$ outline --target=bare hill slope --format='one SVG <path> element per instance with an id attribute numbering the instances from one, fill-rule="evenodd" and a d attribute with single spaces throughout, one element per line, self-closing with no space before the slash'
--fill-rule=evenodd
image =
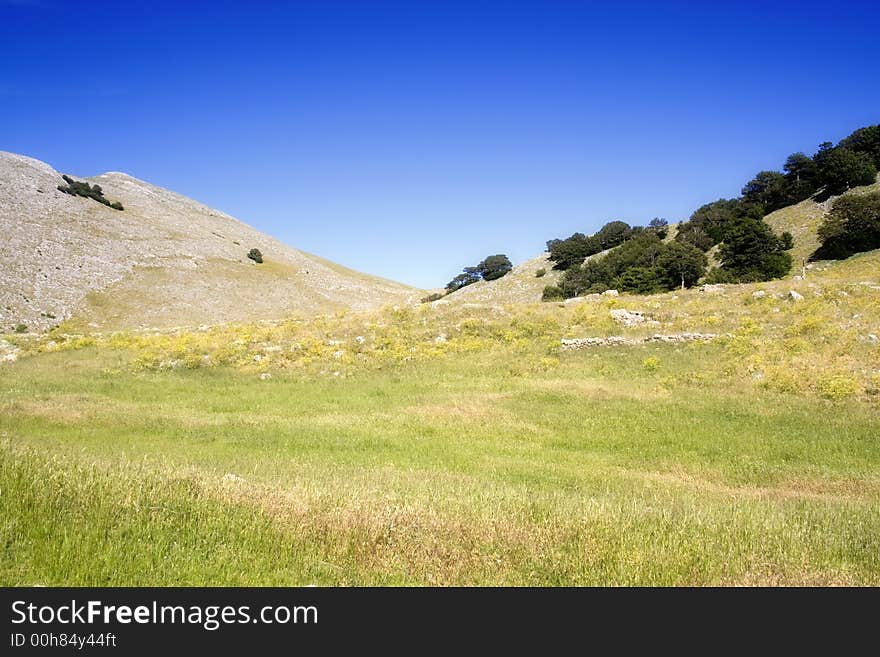
<path id="1" fill-rule="evenodd" d="M 162 327 L 301 316 L 344 309 L 364 310 L 385 304 L 416 302 L 421 292 L 401 284 L 362 274 L 290 247 L 225 214 L 180 195 L 120 173 L 107 173 L 91 178 L 74 178 L 100 184 L 107 199 L 123 203 L 124 211 L 113 210 L 93 200 L 61 193 L 56 187 L 63 182 L 60 173 L 41 161 L 0 151 L 0 228 L 4 237 L 0 245 L 3 267 L 0 279 L 0 330 L 23 324 L 30 330 L 46 329 L 70 317 L 93 328 Z M 258 265 L 245 257 L 252 247 L 262 251 L 265 263 Z"/>

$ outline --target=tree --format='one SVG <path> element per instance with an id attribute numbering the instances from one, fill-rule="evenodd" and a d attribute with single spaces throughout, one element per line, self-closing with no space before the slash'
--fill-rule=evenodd
<path id="1" fill-rule="evenodd" d="M 730 279 L 739 282 L 751 282 L 778 278 L 787 274 L 791 267 L 791 256 L 784 252 L 781 241 L 763 221 L 747 218 L 743 218 L 730 228 L 719 250 L 719 255 L 722 263 L 721 268 Z"/>
<path id="2" fill-rule="evenodd" d="M 252 248 L 247 255 L 248 258 L 259 264 L 263 262 L 263 258 L 262 254 L 260 250 L 256 248 Z"/>
<path id="3" fill-rule="evenodd" d="M 614 282 L 614 287 L 618 290 L 640 294 L 650 294 L 658 292 L 663 289 L 663 282 L 660 274 L 656 268 L 650 267 L 629 267 L 620 274 Z"/>
<path id="4" fill-rule="evenodd" d="M 503 254 L 495 254 L 497 255 L 488 256 L 475 267 L 465 267 L 462 273 L 453 278 L 445 287 L 450 293 L 481 280 L 491 281 L 500 278 L 508 273 L 512 269 L 512 265 L 508 257 Z"/>
<path id="5" fill-rule="evenodd" d="M 839 146 L 845 148 L 854 152 L 867 154 L 871 159 L 876 168 L 880 170 L 880 124 L 865 127 L 858 129 L 839 143 Z"/>
<path id="6" fill-rule="evenodd" d="M 701 225 L 690 222 L 684 222 L 679 227 L 675 237 L 675 242 L 690 245 L 702 251 L 707 251 L 713 247 L 716 243 L 708 233 L 703 229 Z"/>
<path id="7" fill-rule="evenodd" d="M 705 272 L 708 262 L 706 254 L 697 248 L 689 244 L 673 242 L 667 245 L 665 250 L 658 257 L 656 266 L 666 281 L 666 288 L 670 289 L 679 285 L 682 289 L 693 286 Z"/>
<path id="8" fill-rule="evenodd" d="M 668 234 L 668 221 L 663 218 L 654 218 L 649 223 L 647 229 L 654 232 L 661 240 L 666 238 Z"/>
<path id="9" fill-rule="evenodd" d="M 775 171 L 761 171 L 742 188 L 742 199 L 745 203 L 758 204 L 762 205 L 765 212 L 771 212 L 787 205 L 788 201 L 788 182 L 785 175 Z"/>
<path id="10" fill-rule="evenodd" d="M 810 259 L 840 259 L 864 251 L 880 248 L 880 192 L 870 194 L 842 196 L 835 201 L 830 212 L 818 230 L 821 246 Z"/>
<path id="11" fill-rule="evenodd" d="M 629 238 L 632 232 L 632 228 L 626 223 L 622 221 L 612 221 L 605 224 L 594 236 L 599 242 L 600 250 L 604 250 L 612 248 L 622 243 Z"/>
<path id="12" fill-rule="evenodd" d="M 580 296 L 587 293 L 600 292 L 611 288 L 615 274 L 607 264 L 607 257 L 588 261 L 581 265 L 576 265 L 567 270 L 563 275 L 558 286 L 563 290 L 565 298 L 570 298 Z"/>
<path id="13" fill-rule="evenodd" d="M 512 270 L 512 263 L 506 255 L 502 254 L 489 256 L 477 265 L 477 271 L 483 279 L 488 281 L 495 280 L 502 277 Z"/>
<path id="14" fill-rule="evenodd" d="M 601 249 L 598 240 L 580 233 L 576 233 L 564 240 L 555 239 L 547 242 L 547 246 L 549 253 L 548 259 L 555 263 L 553 268 L 559 270 L 565 270 L 574 265 L 582 263 L 586 257 L 598 253 Z"/>
<path id="15" fill-rule="evenodd" d="M 786 173 L 786 188 L 787 204 L 796 204 L 815 194 L 819 187 L 817 166 L 813 159 L 801 152 L 792 154 L 788 157 L 783 168 Z"/>
<path id="16" fill-rule="evenodd" d="M 855 152 L 843 147 L 821 148 L 815 158 L 818 171 L 820 184 L 824 187 L 823 197 L 841 194 L 851 188 L 856 186 L 872 184 L 876 180 L 877 169 L 870 155 L 860 152 Z"/>
<path id="17" fill-rule="evenodd" d="M 797 184 L 804 183 L 814 183 L 817 176 L 817 168 L 814 160 L 802 152 L 798 152 L 791 155 L 787 158 L 783 168 L 791 183 Z"/>
<path id="18" fill-rule="evenodd" d="M 763 205 L 743 202 L 739 199 L 720 199 L 714 202 L 703 205 L 692 214 L 688 222 L 681 226 L 675 240 L 692 244 L 704 251 L 724 240 L 726 232 L 741 218 L 746 217 L 760 220 L 763 216 Z"/>
<path id="19" fill-rule="evenodd" d="M 446 286 L 447 291 L 450 293 L 469 285 L 478 282 L 481 278 L 476 267 L 465 267 L 463 272 L 452 279 Z"/>

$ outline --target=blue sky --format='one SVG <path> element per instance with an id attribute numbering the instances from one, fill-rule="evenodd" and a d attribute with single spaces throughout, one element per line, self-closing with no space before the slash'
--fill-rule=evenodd
<path id="1" fill-rule="evenodd" d="M 289 244 L 361 270 L 424 287 L 442 286 L 462 268 L 492 253 L 507 253 L 514 262 L 539 254 L 548 238 L 593 231 L 612 218 L 642 224 L 657 216 L 679 221 L 704 202 L 735 194 L 758 169 L 778 168 L 789 153 L 839 139 L 858 127 L 880 122 L 880 14 L 874 2 L 668 2 L 465 2 L 55 2 L 51 0 L 0 0 L 0 148 L 45 160 L 59 170 L 85 176 L 116 169 L 179 192 L 227 212 Z"/>

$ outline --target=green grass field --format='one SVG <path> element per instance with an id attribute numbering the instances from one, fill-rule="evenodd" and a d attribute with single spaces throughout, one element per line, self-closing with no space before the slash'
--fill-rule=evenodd
<path id="1" fill-rule="evenodd" d="M 787 394 L 727 377 L 716 382 L 699 375 L 708 364 L 728 357 L 723 344 L 685 346 L 663 345 L 563 353 L 545 367 L 524 367 L 516 350 L 476 350 L 358 371 L 349 376 L 317 376 L 280 368 L 266 381 L 250 370 L 228 367 L 157 370 L 133 368 L 133 351 L 92 347 L 28 356 L 0 368 L 0 585 L 391 585 L 472 584 L 477 585 L 880 584 L 880 406 L 857 397 L 832 401 L 802 394 Z"/>

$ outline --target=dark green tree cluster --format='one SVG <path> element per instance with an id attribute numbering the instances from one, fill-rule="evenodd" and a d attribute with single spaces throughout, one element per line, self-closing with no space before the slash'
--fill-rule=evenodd
<path id="1" fill-rule="evenodd" d="M 66 175 L 61 176 L 68 185 L 58 185 L 57 189 L 67 194 L 74 196 L 79 196 L 93 199 L 107 206 L 120 211 L 124 209 L 121 203 L 117 201 L 111 202 L 104 197 L 102 188 L 98 185 L 90 185 L 86 182 L 77 181 Z"/>
<path id="2" fill-rule="evenodd" d="M 601 229 L 591 236 L 587 236 L 582 233 L 575 233 L 566 239 L 554 239 L 547 242 L 547 249 L 549 253 L 549 260 L 554 262 L 554 269 L 561 270 L 566 270 L 572 266 L 581 264 L 587 257 L 612 248 L 621 244 L 632 236 L 633 229 L 626 223 L 622 221 L 612 221 L 605 224 Z"/>
<path id="3" fill-rule="evenodd" d="M 259 264 L 263 263 L 263 258 L 262 254 L 260 250 L 256 248 L 253 248 L 248 252 L 247 257 L 252 260 L 256 263 Z"/>
<path id="4" fill-rule="evenodd" d="M 497 254 L 488 256 L 475 267 L 465 267 L 462 273 L 453 278 L 446 286 L 446 288 L 450 293 L 480 280 L 492 281 L 502 277 L 512 270 L 512 263 L 506 255 L 502 254 Z"/>
<path id="5" fill-rule="evenodd" d="M 859 252 L 880 248 L 880 192 L 871 194 L 843 196 L 835 200 L 831 210 L 818 230 L 821 246 L 813 255 L 812 259 L 834 259 L 845 258 Z"/>
<path id="6" fill-rule="evenodd" d="M 702 251 L 707 251 L 718 244 L 721 266 L 710 274 L 709 282 L 749 282 L 778 278 L 788 273 L 791 267 L 791 256 L 785 252 L 793 247 L 793 238 L 788 232 L 778 237 L 763 219 L 763 205 L 742 199 L 723 199 L 704 205 L 694 212 L 690 219 L 680 226 L 675 239 L 678 243 L 690 245 Z"/>
<path id="7" fill-rule="evenodd" d="M 762 220 L 746 217 L 732 225 L 726 233 L 719 249 L 720 267 L 712 271 L 707 280 L 712 283 L 754 282 L 784 277 L 790 270 L 792 263 L 791 257 L 786 251 L 794 246 L 791 233 L 785 233 L 781 236 L 776 236 L 770 227 Z"/>
<path id="8" fill-rule="evenodd" d="M 679 242 L 664 242 L 655 230 L 636 227 L 631 238 L 602 257 L 569 267 L 562 276 L 558 290 L 545 290 L 545 298 L 550 299 L 560 296 L 569 298 L 591 293 L 600 293 L 608 289 L 645 294 L 693 286 L 705 272 L 709 260 L 702 251 L 691 245 Z"/>
<path id="9" fill-rule="evenodd" d="M 817 152 L 812 158 L 801 152 L 790 155 L 783 166 L 784 173 L 776 171 L 761 171 L 743 187 L 742 198 L 744 203 L 760 206 L 766 214 L 786 206 L 797 203 L 817 194 L 822 198 L 838 195 L 853 187 L 870 184 L 875 181 L 880 164 L 880 124 L 858 129 L 835 145 L 830 142 L 821 143 Z"/>

